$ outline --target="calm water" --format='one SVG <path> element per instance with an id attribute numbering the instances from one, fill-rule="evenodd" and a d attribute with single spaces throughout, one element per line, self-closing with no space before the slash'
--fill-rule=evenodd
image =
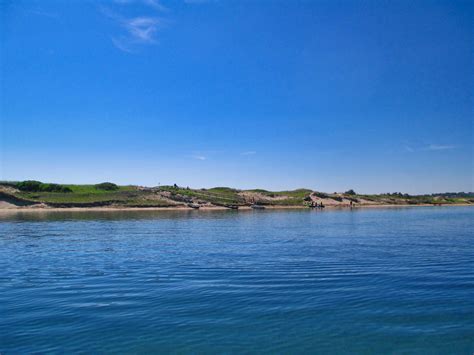
<path id="1" fill-rule="evenodd" d="M 264 352 L 269 353 L 374 353 L 473 354 L 474 347 L 474 207 L 441 207 L 436 208 L 372 209 L 349 211 L 148 212 L 54 213 L 0 215 L 0 353 L 58 352 L 109 353 L 189 352 L 200 353 Z"/>

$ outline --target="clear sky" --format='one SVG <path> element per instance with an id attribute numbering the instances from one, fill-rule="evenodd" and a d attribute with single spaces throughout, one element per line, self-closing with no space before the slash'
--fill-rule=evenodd
<path id="1" fill-rule="evenodd" d="M 176 183 L 193 187 L 228 186 L 248 188 L 286 189 L 304 187 L 325 191 L 388 192 L 399 191 L 413 193 L 473 190 L 474 39 L 474 1 L 293 1 L 122 0 L 118 1 L 1 1 L 1 119 L 0 180 L 32 179 L 63 183 L 94 183 L 103 181 L 152 185 Z"/>

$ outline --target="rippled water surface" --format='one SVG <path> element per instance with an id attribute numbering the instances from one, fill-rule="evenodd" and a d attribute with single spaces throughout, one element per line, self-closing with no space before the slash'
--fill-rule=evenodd
<path id="1" fill-rule="evenodd" d="M 466 207 L 418 208 L 329 211 L 118 212 L 22 213 L 0 214 L 0 353 L 63 352 L 108 353 L 186 352 L 203 353 L 239 352 L 296 353 L 408 353 L 473 354 L 474 347 L 474 208 Z"/>

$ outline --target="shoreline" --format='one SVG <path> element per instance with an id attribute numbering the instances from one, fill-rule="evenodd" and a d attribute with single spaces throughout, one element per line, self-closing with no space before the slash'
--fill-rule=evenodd
<path id="1" fill-rule="evenodd" d="M 194 209 L 190 207 L 119 207 L 26 207 L 4 208 L 0 208 L 0 214 L 15 212 L 37 213 L 44 212 L 129 212 L 138 211 L 142 212 L 147 211 L 181 211 L 185 212 L 194 211 L 217 211 L 232 210 L 226 207 L 214 206 L 202 207 L 198 209 Z M 332 205 L 328 205 L 323 208 L 332 210 L 339 209 L 345 209 L 349 210 L 353 209 L 376 208 L 389 208 L 424 207 L 429 207 L 474 206 L 474 204 L 442 204 L 438 205 L 428 204 L 373 204 L 348 206 Z M 308 206 L 286 206 L 282 205 L 280 206 L 265 206 L 265 210 L 273 210 L 310 209 Z M 236 211 L 242 210 L 246 211 L 253 210 L 250 206 L 240 206 Z"/>

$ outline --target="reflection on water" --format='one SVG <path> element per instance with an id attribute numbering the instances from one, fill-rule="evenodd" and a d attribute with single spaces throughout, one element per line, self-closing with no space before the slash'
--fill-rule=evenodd
<path id="1" fill-rule="evenodd" d="M 212 219 L 227 218 L 238 213 L 243 214 L 273 213 L 287 214 L 296 213 L 310 213 L 314 214 L 321 213 L 347 212 L 354 213 L 367 211 L 362 208 L 347 209 L 349 208 L 329 208 L 325 210 L 294 209 L 240 210 L 192 210 L 188 209 L 178 210 L 134 209 L 124 210 L 89 210 L 85 209 L 80 211 L 76 210 L 53 210 L 43 209 L 22 211 L 17 209 L 5 210 L 0 211 L 0 221 L 45 221 L 104 220 L 114 221 L 119 220 L 173 219 L 187 219 L 191 218 L 198 219 Z M 408 210 L 420 207 L 412 207 L 402 206 L 400 207 L 382 207 L 376 209 L 378 210 Z"/>
<path id="2" fill-rule="evenodd" d="M 135 352 L 216 352 L 429 353 L 471 353 L 474 349 L 474 277 L 471 269 L 474 259 L 474 209 L 468 207 L 418 208 L 350 210 L 208 211 L 20 212 L 0 213 L 0 353 L 52 352 Z"/>

